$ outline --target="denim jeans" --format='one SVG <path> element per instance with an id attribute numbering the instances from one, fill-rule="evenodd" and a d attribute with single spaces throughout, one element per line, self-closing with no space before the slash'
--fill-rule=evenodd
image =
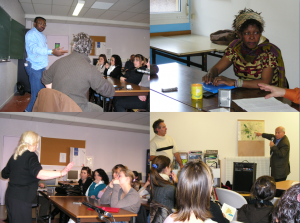
<path id="1" fill-rule="evenodd" d="M 42 83 L 41 80 L 42 76 L 42 72 L 46 69 L 45 68 L 38 70 L 36 70 L 32 69 L 32 65 L 29 61 L 28 63 L 28 66 L 25 66 L 25 69 L 29 77 L 29 81 L 31 86 L 31 99 L 25 111 L 30 112 L 31 112 L 34 104 L 37 97 L 38 92 L 45 87 Z"/>

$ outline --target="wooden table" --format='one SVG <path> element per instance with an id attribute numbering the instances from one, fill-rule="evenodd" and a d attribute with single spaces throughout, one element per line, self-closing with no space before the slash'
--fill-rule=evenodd
<path id="1" fill-rule="evenodd" d="M 198 109 L 202 107 L 202 110 L 205 111 L 218 108 L 218 94 L 208 98 L 204 98 L 196 104 L 194 100 L 191 99 L 191 84 L 196 83 L 202 83 L 202 77 L 207 73 L 198 69 L 189 67 L 176 63 L 173 63 L 158 65 L 159 71 L 156 76 L 151 76 L 150 83 L 151 92 L 154 91 L 167 97 L 171 100 L 174 100 L 188 106 Z M 231 90 L 232 100 L 237 99 L 248 98 L 252 98 L 263 97 L 269 93 L 265 91 L 258 89 L 237 88 Z M 287 99 L 283 98 L 276 98 L 284 103 L 288 104 L 299 111 L 299 105 L 291 102 Z M 242 112 L 246 112 L 241 108 L 234 102 L 232 101 L 230 111 Z M 174 92 L 162 93 L 161 90 L 163 88 L 169 88 L 171 87 L 178 87 L 178 91 Z M 154 97 L 151 97 L 151 112 L 153 104 L 159 102 L 153 99 L 157 96 L 153 93 Z M 163 107 L 160 109 L 155 106 L 153 111 L 165 111 Z M 173 107 L 173 111 L 181 111 L 176 109 L 180 106 Z"/>
<path id="2" fill-rule="evenodd" d="M 138 85 L 132 83 L 124 82 L 126 81 L 121 81 L 118 79 L 113 78 L 108 76 L 108 77 L 105 78 L 113 85 L 117 85 L 117 87 L 115 88 L 122 87 L 122 89 L 118 90 L 115 91 L 115 95 L 113 96 L 139 96 L 143 95 L 147 96 L 149 94 L 150 90 L 150 89 L 146 87 L 142 87 Z M 106 97 L 103 97 L 103 111 L 107 111 L 106 101 Z M 125 86 L 129 85 L 133 88 L 131 90 L 127 90 Z"/>
<path id="3" fill-rule="evenodd" d="M 109 205 L 106 205 L 100 204 L 100 202 L 85 196 L 50 196 L 49 201 L 70 217 L 73 220 L 77 223 L 84 222 L 102 222 L 98 217 L 98 216 L 97 212 L 88 210 L 87 211 L 88 207 L 82 204 L 81 205 L 77 204 L 73 204 L 73 202 L 87 202 L 95 206 L 100 206 L 109 207 Z M 130 221 L 132 217 L 138 216 L 137 215 L 137 214 L 127 211 L 123 209 L 119 209 L 119 213 L 112 213 L 116 221 Z M 113 218 L 106 218 L 108 219 L 113 222 Z"/>
<path id="4" fill-rule="evenodd" d="M 288 180 L 284 181 L 276 182 L 276 189 L 284 190 L 288 190 L 292 185 L 293 182 L 298 182 L 299 184 L 299 181 Z"/>
<path id="5" fill-rule="evenodd" d="M 222 58 L 222 55 L 214 54 L 209 52 L 224 52 L 227 46 L 218 45 L 211 42 L 209 37 L 191 34 L 186 35 L 166 36 L 156 36 L 150 38 L 150 47 L 152 50 L 152 63 L 156 65 L 156 55 L 160 55 L 171 59 L 185 63 L 189 66 L 192 65 L 197 67 L 202 68 L 203 71 L 207 71 L 207 55 L 210 55 Z M 191 56 L 202 56 L 202 64 L 191 62 L 190 59 Z M 178 57 L 183 57 L 187 57 L 187 60 Z"/>

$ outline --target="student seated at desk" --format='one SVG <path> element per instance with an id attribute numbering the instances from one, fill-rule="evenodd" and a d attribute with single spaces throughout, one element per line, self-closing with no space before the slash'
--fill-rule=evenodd
<path id="1" fill-rule="evenodd" d="M 109 179 L 106 173 L 103 169 L 96 169 L 93 174 L 93 178 L 95 179 L 87 190 L 85 194 L 85 195 L 94 199 L 98 199 L 97 197 L 100 191 L 101 191 L 106 188 L 106 187 L 109 183 Z"/>
<path id="2" fill-rule="evenodd" d="M 299 223 L 300 221 L 300 185 L 299 183 L 289 188 L 282 196 L 278 202 L 276 208 L 275 206 L 274 211 L 272 217 L 272 223 L 282 223 L 280 222 L 287 223 Z"/>
<path id="3" fill-rule="evenodd" d="M 105 54 L 100 54 L 99 57 L 99 59 L 96 65 L 96 67 L 100 73 L 104 75 L 104 72 L 106 68 L 105 65 L 109 63 L 108 62 Z"/>
<path id="4" fill-rule="evenodd" d="M 86 192 L 90 186 L 93 182 L 92 177 L 92 173 L 90 168 L 86 166 L 82 167 L 80 176 L 80 180 L 78 181 L 79 185 L 79 186 L 81 190 L 82 195 L 85 195 L 86 193 Z"/>
<path id="5" fill-rule="evenodd" d="M 150 197 L 150 191 L 151 191 L 150 187 L 151 189 L 150 184 L 150 171 L 148 174 L 147 180 L 144 185 L 145 186 L 141 187 L 139 191 L 138 191 L 141 197 L 149 199 Z"/>
<path id="6" fill-rule="evenodd" d="M 121 74 L 122 75 L 121 71 L 122 67 L 122 63 L 121 59 L 119 55 L 112 55 L 110 62 L 110 64 L 108 63 L 105 64 L 104 76 L 110 76 L 117 79 L 120 79 Z"/>
<path id="7" fill-rule="evenodd" d="M 126 109 L 146 109 L 147 112 L 151 111 L 150 110 L 149 102 L 150 103 L 149 99 L 149 95 L 147 96 L 141 95 L 143 96 L 115 97 L 113 102 L 114 104 L 114 110 L 117 112 L 126 112 Z M 136 81 L 140 81 L 139 85 L 143 87 L 150 87 L 150 75 L 142 74 L 141 76 L 141 80 L 139 79 L 140 74 L 133 74 L 135 73 L 131 74 L 132 79 L 136 79 Z M 139 67 L 139 69 L 145 70 L 146 68 L 145 67 L 141 67 L 143 63 L 142 62 L 141 58 L 137 57 L 136 59 L 135 57 L 135 66 Z M 125 81 L 130 82 L 131 79 L 125 79 L 124 77 L 120 77 L 122 81 L 127 80 Z M 150 68 L 150 60 L 148 60 L 147 67 L 149 70 Z M 132 77 L 135 76 L 134 78 Z"/>
<path id="8" fill-rule="evenodd" d="M 134 213 L 138 213 L 139 210 L 141 205 L 141 202 L 139 194 L 133 187 L 132 188 L 133 184 L 134 175 L 132 171 L 127 169 L 122 168 L 119 173 L 119 177 L 113 180 L 109 183 L 109 185 L 100 200 L 101 205 L 102 204 L 110 204 L 111 207 L 121 208 Z"/>
<path id="9" fill-rule="evenodd" d="M 129 69 L 131 70 L 126 71 L 125 75 L 120 78 L 121 81 L 124 81 L 138 85 L 140 83 L 143 76 L 143 73 L 137 71 L 138 68 L 139 70 L 143 70 L 147 69 L 143 66 L 147 63 L 145 63 L 145 58 L 144 56 L 140 54 L 136 54 L 134 57 L 134 68 Z"/>
<path id="10" fill-rule="evenodd" d="M 239 38 L 231 42 L 226 50 L 221 60 L 214 66 L 210 70 L 203 78 L 203 82 L 207 83 L 211 83 L 216 86 L 223 84 L 231 86 L 250 88 L 259 88 L 257 84 L 260 83 L 264 83 L 286 88 L 287 86 L 287 81 L 285 75 L 284 65 L 280 49 L 263 36 L 262 35 L 265 23 L 263 19 L 260 15 L 260 13 L 255 12 L 251 9 L 244 9 L 239 12 L 232 25 Z M 231 79 L 224 76 L 218 76 L 231 65 L 233 64 L 235 74 L 239 79 Z"/>
<path id="11" fill-rule="evenodd" d="M 250 200 L 248 204 L 243 205 L 238 211 L 238 221 L 246 223 L 254 223 L 258 222 L 263 223 L 267 223 L 271 222 L 271 214 L 273 210 L 273 204 L 269 201 L 274 198 L 276 191 L 276 184 L 274 178 L 270 176 L 261 176 L 256 180 L 251 189 L 251 194 L 255 199 Z"/>
<path id="12" fill-rule="evenodd" d="M 133 187 L 136 191 L 140 191 L 139 190 L 141 187 L 141 185 L 138 173 L 137 171 L 132 171 L 134 174 Z"/>

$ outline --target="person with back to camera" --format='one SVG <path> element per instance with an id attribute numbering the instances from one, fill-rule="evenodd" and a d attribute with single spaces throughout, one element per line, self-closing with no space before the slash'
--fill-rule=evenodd
<path id="1" fill-rule="evenodd" d="M 109 76 L 117 79 L 121 79 L 120 78 L 122 74 L 121 70 L 122 68 L 122 62 L 120 57 L 121 56 L 113 54 L 115 55 L 112 55 L 110 60 L 110 64 L 108 63 L 105 64 L 104 76 Z"/>
<path id="2" fill-rule="evenodd" d="M 36 195 L 39 180 L 45 180 L 52 179 L 64 176 L 70 171 L 74 164 L 73 162 L 69 163 L 62 171 L 55 171 L 43 170 L 36 154 L 40 140 L 40 136 L 36 133 L 32 131 L 27 131 L 22 134 L 15 152 L 10 158 L 6 166 L 1 173 L 2 178 L 9 179 L 8 185 L 5 196 L 5 204 L 6 206 L 8 219 L 10 223 L 32 223 L 32 203 Z"/>
<path id="3" fill-rule="evenodd" d="M 46 88 L 51 88 L 59 91 L 69 96 L 81 108 L 83 112 L 101 112 L 102 108 L 99 106 L 88 101 L 87 94 L 90 87 L 98 93 L 109 98 L 115 94 L 115 90 L 112 84 L 105 80 L 96 67 L 90 64 L 90 60 L 88 56 L 91 52 L 92 46 L 92 40 L 88 34 L 81 32 L 74 36 L 72 41 L 73 51 L 71 54 L 56 61 L 51 65 L 49 69 L 43 72 L 42 83 L 45 84 Z"/>
<path id="4" fill-rule="evenodd" d="M 238 211 L 238 221 L 246 223 L 258 223 L 256 222 L 265 223 L 271 223 L 271 216 L 274 206 L 270 201 L 274 198 L 276 191 L 276 184 L 274 178 L 269 176 L 261 176 L 256 180 L 251 189 L 251 194 L 254 199 L 250 200 L 247 204 L 243 205 Z"/>
<path id="5" fill-rule="evenodd" d="M 283 195 L 278 202 L 275 208 L 274 209 L 272 216 L 272 223 L 300 223 L 300 184 L 298 183 L 288 189 Z"/>
<path id="6" fill-rule="evenodd" d="M 173 171 L 171 174 L 171 162 L 169 158 L 165 156 L 157 156 L 153 159 L 152 164 L 152 166 L 150 170 L 150 176 L 151 194 L 152 200 L 153 200 L 167 207 L 171 210 L 175 208 L 175 201 L 176 187 L 173 185 L 177 183 L 177 177 L 175 173 Z M 170 176 L 172 176 L 172 181 L 170 180 Z"/>
<path id="7" fill-rule="evenodd" d="M 285 75 L 284 65 L 280 49 L 263 36 L 262 35 L 265 23 L 263 19 L 260 15 L 260 13 L 255 12 L 251 9 L 246 9 L 239 11 L 239 13 L 236 17 L 232 25 L 239 38 L 231 42 L 225 51 L 224 55 L 220 61 L 210 69 L 208 73 L 202 79 L 205 84 L 211 83 L 216 86 L 223 84 L 230 86 L 249 88 L 259 88 L 258 83 L 262 83 L 274 85 L 283 88 L 287 88 L 287 81 Z M 224 76 L 219 76 L 222 72 L 233 64 L 234 68 L 234 72 L 238 79 L 231 79 Z"/>
<path id="8" fill-rule="evenodd" d="M 165 219 L 164 223 L 179 223 L 183 222 L 198 223 L 217 223 L 211 219 L 212 216 L 209 209 L 210 207 L 210 196 L 212 191 L 213 181 L 212 174 L 210 169 L 204 162 L 200 161 L 191 161 L 186 164 L 180 172 L 177 187 L 177 209 L 174 213 L 170 215 Z"/>

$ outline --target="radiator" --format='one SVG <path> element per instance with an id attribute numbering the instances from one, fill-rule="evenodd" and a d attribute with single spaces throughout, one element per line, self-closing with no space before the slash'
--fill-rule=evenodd
<path id="1" fill-rule="evenodd" d="M 264 175 L 270 175 L 270 171 L 269 173 L 270 167 L 270 157 L 252 157 L 254 156 L 249 157 L 243 156 L 245 157 L 229 157 L 225 158 L 226 168 L 226 178 L 224 182 L 222 179 L 222 182 L 227 183 L 225 182 L 230 181 L 231 185 L 233 182 L 233 162 L 242 162 L 246 160 L 250 163 L 257 163 L 257 167 L 256 178 L 257 178 Z"/>

